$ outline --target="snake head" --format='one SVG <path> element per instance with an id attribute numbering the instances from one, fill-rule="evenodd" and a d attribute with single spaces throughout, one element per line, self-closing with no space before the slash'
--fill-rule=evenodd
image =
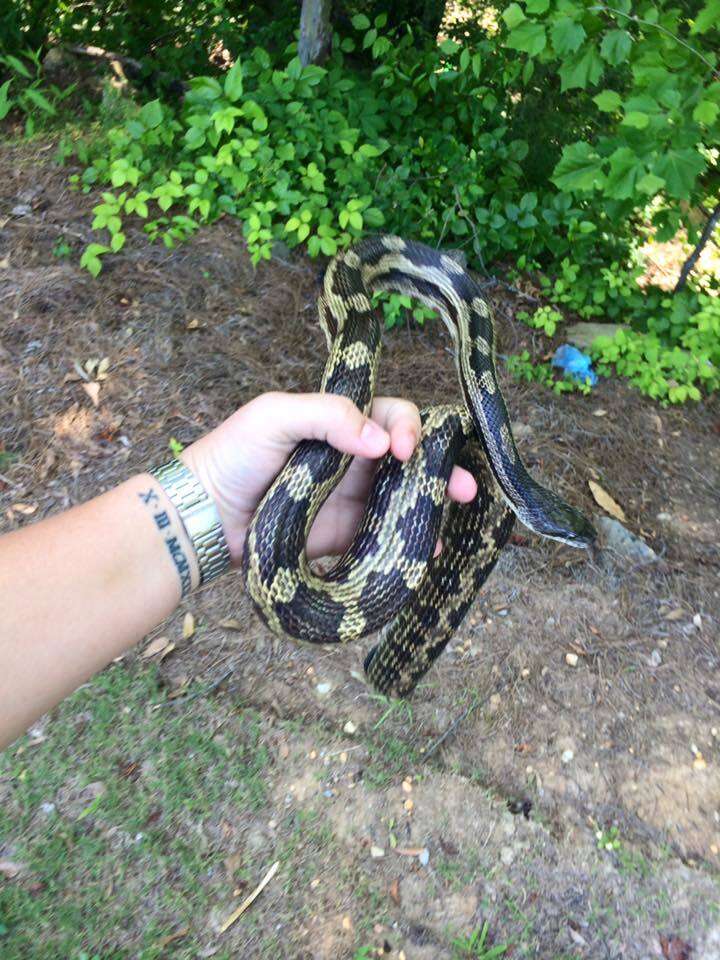
<path id="1" fill-rule="evenodd" d="M 589 548 L 598 536 L 594 527 L 582 513 L 546 489 L 543 489 L 542 508 L 541 519 L 528 525 L 538 534 L 567 544 L 579 548 Z"/>

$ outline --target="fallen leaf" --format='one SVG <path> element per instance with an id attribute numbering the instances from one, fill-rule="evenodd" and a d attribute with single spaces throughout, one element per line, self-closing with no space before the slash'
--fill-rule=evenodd
<path id="1" fill-rule="evenodd" d="M 95 376 L 98 381 L 102 381 L 107 379 L 108 371 L 110 362 L 108 357 L 103 357 L 100 361 L 97 367 Z"/>
<path id="2" fill-rule="evenodd" d="M 422 855 L 426 848 L 401 848 L 399 847 L 395 849 L 395 853 L 405 856 L 409 856 L 413 857 Z"/>
<path id="3" fill-rule="evenodd" d="M 373 845 L 370 849 L 370 854 L 373 859 L 379 859 L 384 857 L 385 853 L 384 849 Z"/>
<path id="4" fill-rule="evenodd" d="M 186 612 L 183 621 L 183 639 L 188 639 L 192 637 L 195 632 L 196 626 L 195 616 L 190 612 Z"/>
<path id="5" fill-rule="evenodd" d="M 185 938 L 189 932 L 189 927 L 183 927 L 175 933 L 161 938 L 157 941 L 157 946 L 162 949 L 176 941 Z"/>
<path id="6" fill-rule="evenodd" d="M 175 644 L 170 641 L 168 637 L 164 636 L 159 636 L 150 642 L 140 655 L 142 659 L 148 659 L 162 653 L 161 659 L 175 648 Z"/>
<path id="7" fill-rule="evenodd" d="M 219 932 L 222 933 L 226 932 L 248 908 L 272 879 L 279 869 L 280 861 L 276 861 L 270 868 L 260 883 L 255 889 L 237 909 L 228 918 L 221 927 Z"/>
<path id="8" fill-rule="evenodd" d="M 12 879 L 18 876 L 25 868 L 25 864 L 4 859 L 0 859 L 0 875 Z"/>
<path id="9" fill-rule="evenodd" d="M 38 508 L 38 504 L 17 503 L 12 505 L 12 510 L 24 516 L 29 516 L 35 513 Z"/>
<path id="10" fill-rule="evenodd" d="M 235 618 L 229 618 L 221 620 L 218 624 L 218 627 L 222 629 L 226 629 L 238 631 L 242 631 L 244 629 L 240 621 Z"/>
<path id="11" fill-rule="evenodd" d="M 96 409 L 99 405 L 100 384 L 94 381 L 87 383 L 83 383 L 82 388 L 91 400 Z"/>
<path id="12" fill-rule="evenodd" d="M 401 906 L 401 900 L 399 884 L 399 878 L 395 878 L 390 885 L 389 890 L 389 895 L 391 899 L 397 906 Z"/>
<path id="13" fill-rule="evenodd" d="M 690 960 L 692 948 L 688 943 L 675 936 L 668 937 L 660 936 L 660 945 L 662 950 L 663 956 L 667 960 Z"/>
<path id="14" fill-rule="evenodd" d="M 589 487 L 596 502 L 609 514 L 622 522 L 626 522 L 626 516 L 622 508 L 599 484 L 592 480 L 588 480 Z"/>
<path id="15" fill-rule="evenodd" d="M 677 621 L 681 619 L 685 616 L 685 611 L 681 608 L 676 608 L 662 615 L 664 620 L 671 621 Z"/>

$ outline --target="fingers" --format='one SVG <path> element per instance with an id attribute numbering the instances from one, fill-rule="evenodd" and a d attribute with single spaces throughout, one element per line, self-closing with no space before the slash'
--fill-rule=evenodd
<path id="1" fill-rule="evenodd" d="M 472 501 L 477 494 L 477 483 L 473 475 L 462 467 L 454 466 L 448 484 L 447 491 L 450 498 L 459 503 L 468 503 Z"/>
<path id="2" fill-rule="evenodd" d="M 325 441 L 343 453 L 373 459 L 379 458 L 389 451 L 403 462 L 410 458 L 420 438 L 421 424 L 419 411 L 413 403 L 399 398 L 376 398 L 372 408 L 372 419 L 366 416 L 346 397 L 330 394 L 295 394 L 269 393 L 257 398 L 246 407 L 268 438 L 289 450 L 303 439 L 315 439 Z M 477 486 L 472 474 L 460 467 L 454 467 L 448 483 L 448 495 L 458 503 L 470 502 L 476 494 Z"/>
<path id="3" fill-rule="evenodd" d="M 389 398 L 383 397 L 374 400 L 371 412 L 373 419 L 383 426 L 390 436 L 390 449 L 394 456 L 402 461 L 409 460 L 419 440 L 421 433 L 421 421 L 418 409 L 413 403 L 399 398 Z"/>
<path id="4" fill-rule="evenodd" d="M 382 457 L 390 448 L 390 436 L 384 428 L 366 416 L 347 398 L 331 394 L 290 394 L 270 393 L 257 398 L 257 415 L 265 420 L 266 430 L 277 441 L 290 447 L 305 439 L 315 439 L 324 441 L 343 453 L 371 458 Z"/>

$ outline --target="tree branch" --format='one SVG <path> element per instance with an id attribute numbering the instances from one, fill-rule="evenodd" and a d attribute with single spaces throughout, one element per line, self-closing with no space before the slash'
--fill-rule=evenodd
<path id="1" fill-rule="evenodd" d="M 685 285 L 690 274 L 698 260 L 707 242 L 710 238 L 720 218 L 720 201 L 710 215 L 707 221 L 696 246 L 683 265 L 676 285 L 674 289 L 674 293 L 679 292 Z"/>

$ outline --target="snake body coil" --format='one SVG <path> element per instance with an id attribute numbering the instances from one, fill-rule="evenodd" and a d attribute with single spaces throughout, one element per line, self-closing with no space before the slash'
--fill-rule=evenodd
<path id="1" fill-rule="evenodd" d="M 588 546 L 596 535 L 585 517 L 530 477 L 518 454 L 495 372 L 494 328 L 490 309 L 475 281 L 454 259 L 429 247 L 389 235 L 365 239 L 336 257 L 327 268 L 319 304 L 320 321 L 328 339 L 329 355 L 321 385 L 322 391 L 344 395 L 367 413 L 373 400 L 382 327 L 369 295 L 379 289 L 407 294 L 438 310 L 452 337 L 464 404 L 431 407 L 422 412 L 422 438 L 410 462 L 401 463 L 388 454 L 381 463 L 361 526 L 351 546 L 325 576 L 313 572 L 304 553 L 307 535 L 318 510 L 345 473 L 351 459 L 319 440 L 300 443 L 256 510 L 246 538 L 244 566 L 247 589 L 261 616 L 276 633 L 315 643 L 349 641 L 381 629 L 380 641 L 365 660 L 369 681 L 384 694 L 406 695 L 412 690 L 456 630 L 508 539 L 516 516 L 534 532 L 577 546 Z M 446 504 L 445 490 L 454 462 L 467 467 L 478 479 L 478 494 L 470 505 Z M 438 535 L 445 545 L 440 557 L 432 559 Z"/>

